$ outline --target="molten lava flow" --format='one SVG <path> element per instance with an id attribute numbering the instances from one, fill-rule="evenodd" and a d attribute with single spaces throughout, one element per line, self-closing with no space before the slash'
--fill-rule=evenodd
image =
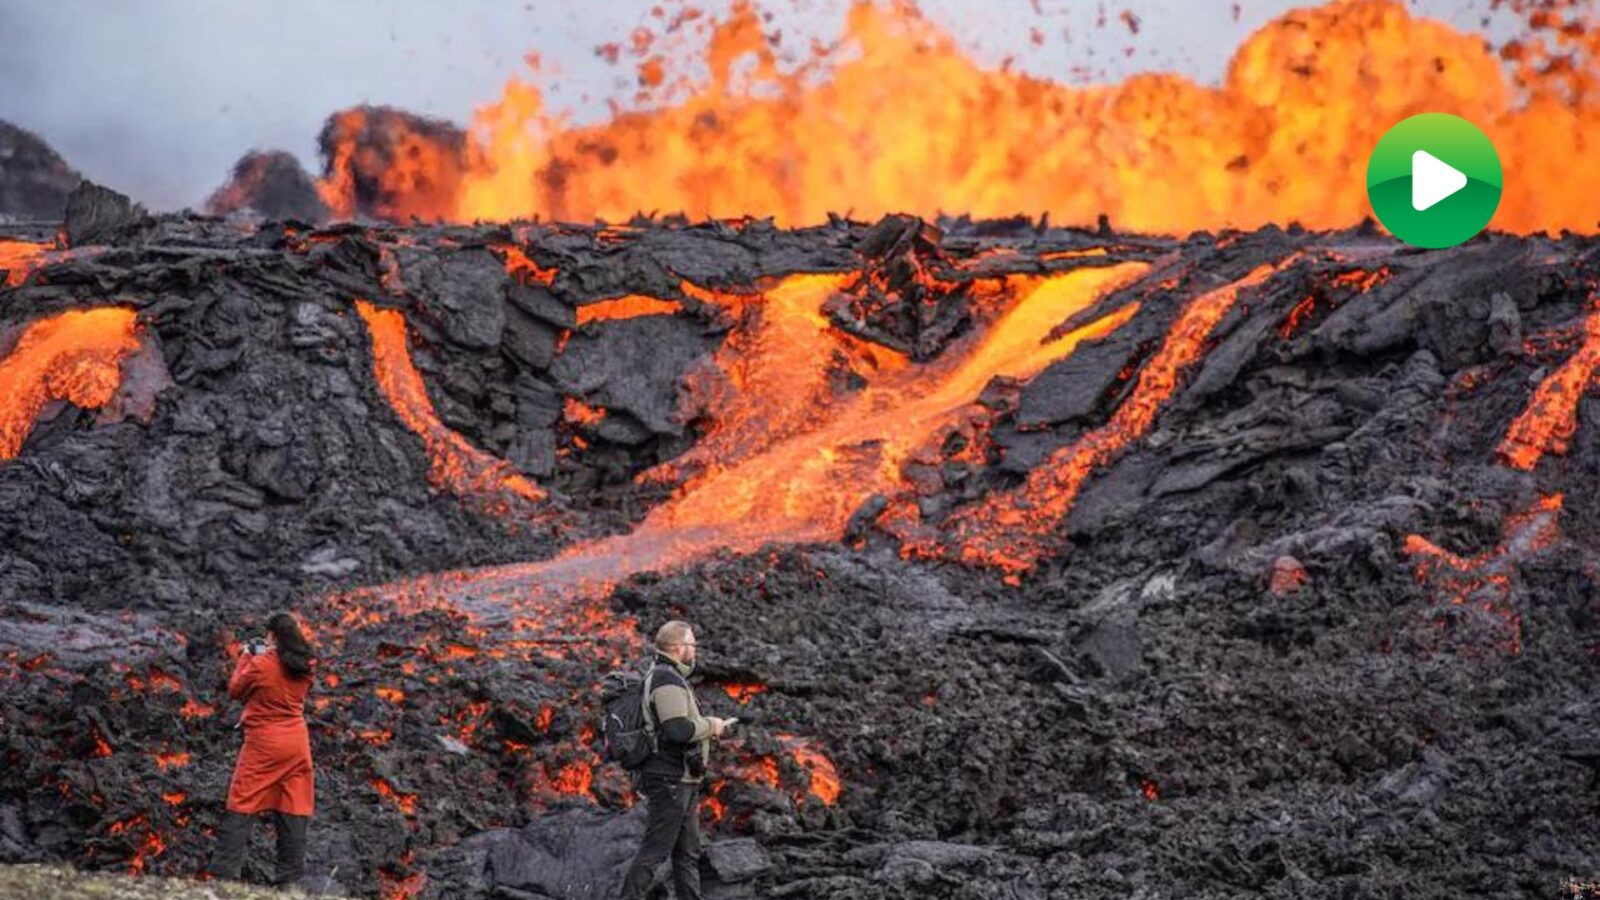
<path id="1" fill-rule="evenodd" d="M 83 409 L 98 408 L 111 400 L 121 383 L 121 363 L 139 347 L 134 310 L 106 307 L 60 313 L 27 326 L 11 353 L 0 361 L 0 396 L 6 399 L 0 407 L 0 461 L 16 457 L 41 410 L 52 400 L 65 400 Z"/>
<path id="2" fill-rule="evenodd" d="M 901 465 L 957 421 L 988 382 L 997 375 L 1025 379 L 1070 353 L 1081 341 L 1104 336 L 1132 317 L 1135 303 L 1061 336 L 1047 338 L 1055 326 L 1148 271 L 1142 262 L 1077 270 L 1048 278 L 1019 298 L 986 332 L 924 367 L 887 369 L 854 395 L 822 403 L 827 358 L 818 361 L 816 331 L 828 327 L 818 310 L 843 276 L 799 276 L 770 291 L 751 345 L 735 354 L 749 353 L 729 378 L 742 389 L 730 419 L 719 420 L 696 448 L 726 449 L 726 458 L 701 459 L 705 467 L 631 533 L 570 546 L 551 561 L 481 570 L 470 577 L 475 593 L 485 597 L 497 582 L 514 595 L 518 585 L 602 589 L 627 574 L 681 564 L 723 547 L 740 553 L 774 541 L 797 542 L 839 539 L 850 516 L 868 497 L 900 483 Z M 417 587 L 395 586 L 385 591 L 392 596 L 415 593 Z M 794 366 L 792 377 L 783 378 L 784 365 Z M 779 431 L 780 439 L 765 439 L 770 429 Z"/>
<path id="3" fill-rule="evenodd" d="M 577 321 L 580 327 L 590 322 L 597 321 L 633 318 L 651 315 L 673 314 L 680 310 L 681 306 L 678 302 L 641 295 L 628 295 L 621 297 L 587 304 L 577 308 Z"/>
<path id="4" fill-rule="evenodd" d="M 682 456 L 642 475 L 640 481 L 670 483 L 702 467 L 724 467 L 743 460 L 808 427 L 827 414 L 835 399 L 829 376 L 830 363 L 834 358 L 858 359 L 860 368 L 898 367 L 894 352 L 866 345 L 836 330 L 821 311 L 822 304 L 852 278 L 848 275 L 802 274 L 790 275 L 755 298 L 700 290 L 685 282 L 684 291 L 702 301 L 723 307 L 741 321 L 716 355 L 715 367 L 690 380 L 689 393 L 708 409 L 706 434 Z"/>
<path id="5" fill-rule="evenodd" d="M 378 308 L 365 300 L 357 300 L 357 309 L 372 335 L 374 377 L 393 410 L 407 428 L 422 438 L 430 463 L 430 483 L 465 497 L 495 498 L 509 495 L 531 503 L 545 499 L 545 492 L 508 465 L 474 448 L 460 435 L 443 424 L 435 412 L 421 375 L 412 363 L 407 343 L 405 319 L 399 310 Z"/>
<path id="6" fill-rule="evenodd" d="M 1200 357 L 1212 328 L 1232 308 L 1242 290 L 1261 284 L 1295 260 L 1261 265 L 1243 278 L 1190 300 L 1176 319 L 1160 349 L 1139 374 L 1134 390 L 1106 423 L 1051 454 L 1047 461 L 1030 472 L 1024 484 L 1012 492 L 991 495 L 975 507 L 959 512 L 949 523 L 961 542 L 958 555 L 965 561 L 1001 568 L 1012 581 L 1047 552 L 1046 538 L 1054 533 L 1070 511 L 1085 480 L 1096 469 L 1110 462 L 1125 447 L 1142 436 L 1177 386 L 1182 372 Z M 938 555 L 941 551 L 922 542 L 910 542 L 905 547 L 907 554 Z"/>
<path id="7" fill-rule="evenodd" d="M 1221 84 L 1212 88 L 1172 74 L 1142 74 L 1110 86 L 1076 86 L 980 65 L 909 3 L 855 4 L 835 47 L 785 71 L 772 30 L 752 5 L 741 2 L 711 36 L 701 61 L 652 59 L 643 104 L 597 125 L 574 127 L 549 110 L 538 87 L 513 77 L 498 100 L 477 110 L 463 152 L 458 134 L 433 136 L 423 125 L 390 126 L 381 139 L 363 144 L 369 126 L 362 110 L 346 111 L 332 126 L 342 139 L 329 148 L 324 198 L 348 216 L 358 180 L 378 182 L 370 214 L 464 221 L 539 216 L 564 221 L 625 220 L 638 210 L 681 211 L 696 219 L 772 215 L 783 225 L 821 224 L 832 210 L 870 219 L 892 212 L 963 212 L 978 218 L 1047 213 L 1055 223 L 1091 224 L 1101 212 L 1131 230 L 1172 233 L 1297 221 L 1316 228 L 1354 226 L 1369 214 L 1363 179 L 1370 149 L 1392 123 L 1424 110 L 1457 113 L 1485 128 L 1511 173 L 1492 227 L 1508 231 L 1596 230 L 1591 198 L 1600 193 L 1600 167 L 1570 165 L 1600 138 L 1600 106 L 1593 95 L 1595 36 L 1578 25 L 1559 29 L 1560 58 L 1539 58 L 1526 43 L 1507 47 L 1508 67 L 1481 36 L 1410 14 L 1398 0 L 1336 0 L 1316 9 L 1291 11 L 1255 32 L 1236 51 Z M 373 178 L 375 145 L 395 161 Z M 699 85 L 675 72 L 699 66 L 710 75 Z"/>
<path id="8" fill-rule="evenodd" d="M 1308 294 L 1293 306 L 1278 329 L 1279 336 L 1286 339 L 1292 336 L 1302 323 L 1312 314 L 1316 307 L 1316 299 L 1315 295 Z"/>
<path id="9" fill-rule="evenodd" d="M 5 273 L 4 278 L 0 280 L 0 287 L 16 287 L 21 285 L 32 271 L 44 262 L 51 245 L 44 243 L 35 243 L 20 241 L 0 240 L 0 270 Z"/>
<path id="10" fill-rule="evenodd" d="M 1559 516 L 1563 503 L 1563 494 L 1545 495 L 1529 509 L 1508 518 L 1504 538 L 1495 548 L 1469 558 L 1447 551 L 1418 534 L 1408 535 L 1403 544 L 1403 552 L 1415 561 L 1414 573 L 1419 583 L 1434 587 L 1456 611 L 1484 620 L 1497 645 L 1513 656 L 1521 651 L 1521 614 L 1510 601 L 1517 562 L 1550 546 L 1559 538 Z"/>
<path id="11" fill-rule="evenodd" d="M 1596 304 L 1585 319 L 1582 342 L 1576 352 L 1559 368 L 1539 384 L 1524 411 L 1514 420 L 1497 449 L 1500 458 L 1509 466 L 1526 471 L 1532 470 L 1546 453 L 1564 454 L 1576 428 L 1579 402 L 1593 378 L 1596 366 L 1600 364 L 1600 304 Z"/>

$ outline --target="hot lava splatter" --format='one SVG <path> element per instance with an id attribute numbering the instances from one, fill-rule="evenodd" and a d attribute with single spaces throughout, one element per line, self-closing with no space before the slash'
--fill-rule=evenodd
<path id="1" fill-rule="evenodd" d="M 63 399 L 81 408 L 94 409 L 111 401 L 121 383 L 121 362 L 139 347 L 134 310 L 116 307 L 103 308 L 68 311 L 34 323 L 25 328 L 12 351 L 0 363 L 0 396 L 7 400 L 0 408 L 0 461 L 16 457 L 41 410 L 51 401 Z"/>
<path id="2" fill-rule="evenodd" d="M 368 211 L 395 219 L 496 220 L 538 216 L 565 221 L 624 221 L 637 210 L 681 211 L 696 219 L 770 215 L 786 226 L 824 222 L 831 210 L 871 219 L 890 212 L 959 212 L 981 217 L 1048 213 L 1054 222 L 1090 224 L 1103 212 L 1126 229 L 1171 233 L 1296 221 L 1317 228 L 1353 226 L 1369 214 L 1363 176 L 1369 150 L 1390 125 L 1416 112 L 1447 110 L 1484 127 L 1511 173 L 1492 227 L 1508 231 L 1596 230 L 1591 198 L 1600 192 L 1600 168 L 1575 166 L 1600 129 L 1600 109 L 1592 100 L 1595 35 L 1552 14 L 1532 23 L 1560 32 L 1559 52 L 1526 40 L 1506 46 L 1502 60 L 1484 38 L 1411 13 L 1396 0 L 1336 0 L 1314 9 L 1294 10 L 1260 28 L 1237 49 L 1219 86 L 1210 87 L 1173 74 L 1141 74 L 1109 86 L 1076 86 L 979 64 L 909 3 L 854 5 L 838 42 L 792 65 L 757 7 L 740 2 L 708 38 L 701 60 L 676 60 L 653 53 L 640 108 L 617 108 L 609 122 L 575 127 L 548 109 L 537 85 L 512 77 L 499 100 L 479 108 L 466 134 L 359 108 L 337 114 L 324 135 L 327 170 L 321 192 L 331 207 L 348 216 L 369 196 Z"/>

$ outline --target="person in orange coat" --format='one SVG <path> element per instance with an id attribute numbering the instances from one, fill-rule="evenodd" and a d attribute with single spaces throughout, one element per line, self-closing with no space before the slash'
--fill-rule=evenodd
<path id="1" fill-rule="evenodd" d="M 258 814 L 272 812 L 278 845 L 274 884 L 293 885 L 303 875 L 307 827 L 314 810 L 314 777 L 307 726 L 302 711 L 312 683 L 313 652 L 293 615 L 281 611 L 268 620 L 270 646 L 254 646 L 241 656 L 229 683 L 229 696 L 245 702 L 241 723 L 246 735 L 232 778 L 212 871 L 218 877 L 236 881 L 240 875 L 253 823 Z"/>

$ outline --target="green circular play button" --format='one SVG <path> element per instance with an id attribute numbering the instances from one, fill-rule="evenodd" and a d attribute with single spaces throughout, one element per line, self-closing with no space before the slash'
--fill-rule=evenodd
<path id="1" fill-rule="evenodd" d="M 1470 239 L 1488 224 L 1500 201 L 1503 179 L 1500 161 L 1492 142 L 1479 128 L 1463 118 L 1443 113 L 1426 113 L 1409 117 L 1391 128 L 1377 143 L 1368 162 L 1367 185 L 1370 204 L 1380 222 L 1399 239 L 1416 246 L 1428 248 L 1449 248 Z"/>

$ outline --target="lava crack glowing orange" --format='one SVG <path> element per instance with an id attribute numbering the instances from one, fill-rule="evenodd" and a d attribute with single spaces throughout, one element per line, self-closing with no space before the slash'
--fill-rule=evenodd
<path id="1" fill-rule="evenodd" d="M 1419 583 L 1434 586 L 1447 607 L 1457 607 L 1457 611 L 1484 619 L 1496 645 L 1511 655 L 1520 654 L 1522 647 L 1522 615 L 1512 598 L 1518 563 L 1525 558 L 1550 547 L 1560 538 L 1559 517 L 1563 504 L 1563 494 L 1544 495 L 1528 509 L 1508 517 L 1505 527 L 1505 537 L 1497 547 L 1469 558 L 1451 552 L 1416 534 L 1407 535 L 1402 550 L 1415 564 L 1415 576 Z"/>
<path id="2" fill-rule="evenodd" d="M 68 311 L 34 323 L 25 328 L 11 352 L 0 363 L 0 460 L 15 458 L 44 406 L 53 400 L 65 400 L 84 409 L 98 408 L 111 400 L 121 383 L 121 363 L 139 347 L 134 310 L 104 306 L 96 309 Z"/>
<path id="3" fill-rule="evenodd" d="M 893 212 L 991 217 L 1047 213 L 1058 223 L 1090 224 L 1103 212 L 1124 229 L 1171 233 L 1296 221 L 1314 227 L 1350 227 L 1370 215 L 1363 176 L 1370 148 L 1389 126 L 1413 113 L 1443 110 L 1482 125 L 1498 147 L 1509 178 L 1492 227 L 1517 232 L 1595 229 L 1600 167 L 1571 165 L 1600 139 L 1600 107 L 1593 94 L 1596 34 L 1578 27 L 1557 27 L 1557 49 L 1546 53 L 1527 40 L 1496 55 L 1483 38 L 1410 13 L 1395 0 L 1337 0 L 1315 9 L 1291 11 L 1255 32 L 1235 53 L 1219 86 L 1205 86 L 1174 74 L 1144 74 L 1107 86 L 1074 86 L 981 65 L 909 3 L 857 4 L 849 13 L 839 42 L 802 64 L 787 65 L 758 9 L 741 2 L 705 42 L 703 82 L 663 70 L 678 61 L 654 58 L 642 109 L 616 111 L 608 122 L 578 128 L 548 109 L 538 86 L 513 77 L 500 99 L 477 110 L 465 143 L 406 130 L 385 154 L 362 145 L 361 111 L 345 111 L 321 189 L 333 208 L 347 215 L 356 208 L 354 170 L 377 177 L 373 213 L 404 222 L 409 216 L 460 221 L 540 216 L 564 221 L 625 220 L 637 211 L 683 212 L 696 219 L 770 215 L 785 225 L 820 223 L 831 210 L 869 219 Z"/>

